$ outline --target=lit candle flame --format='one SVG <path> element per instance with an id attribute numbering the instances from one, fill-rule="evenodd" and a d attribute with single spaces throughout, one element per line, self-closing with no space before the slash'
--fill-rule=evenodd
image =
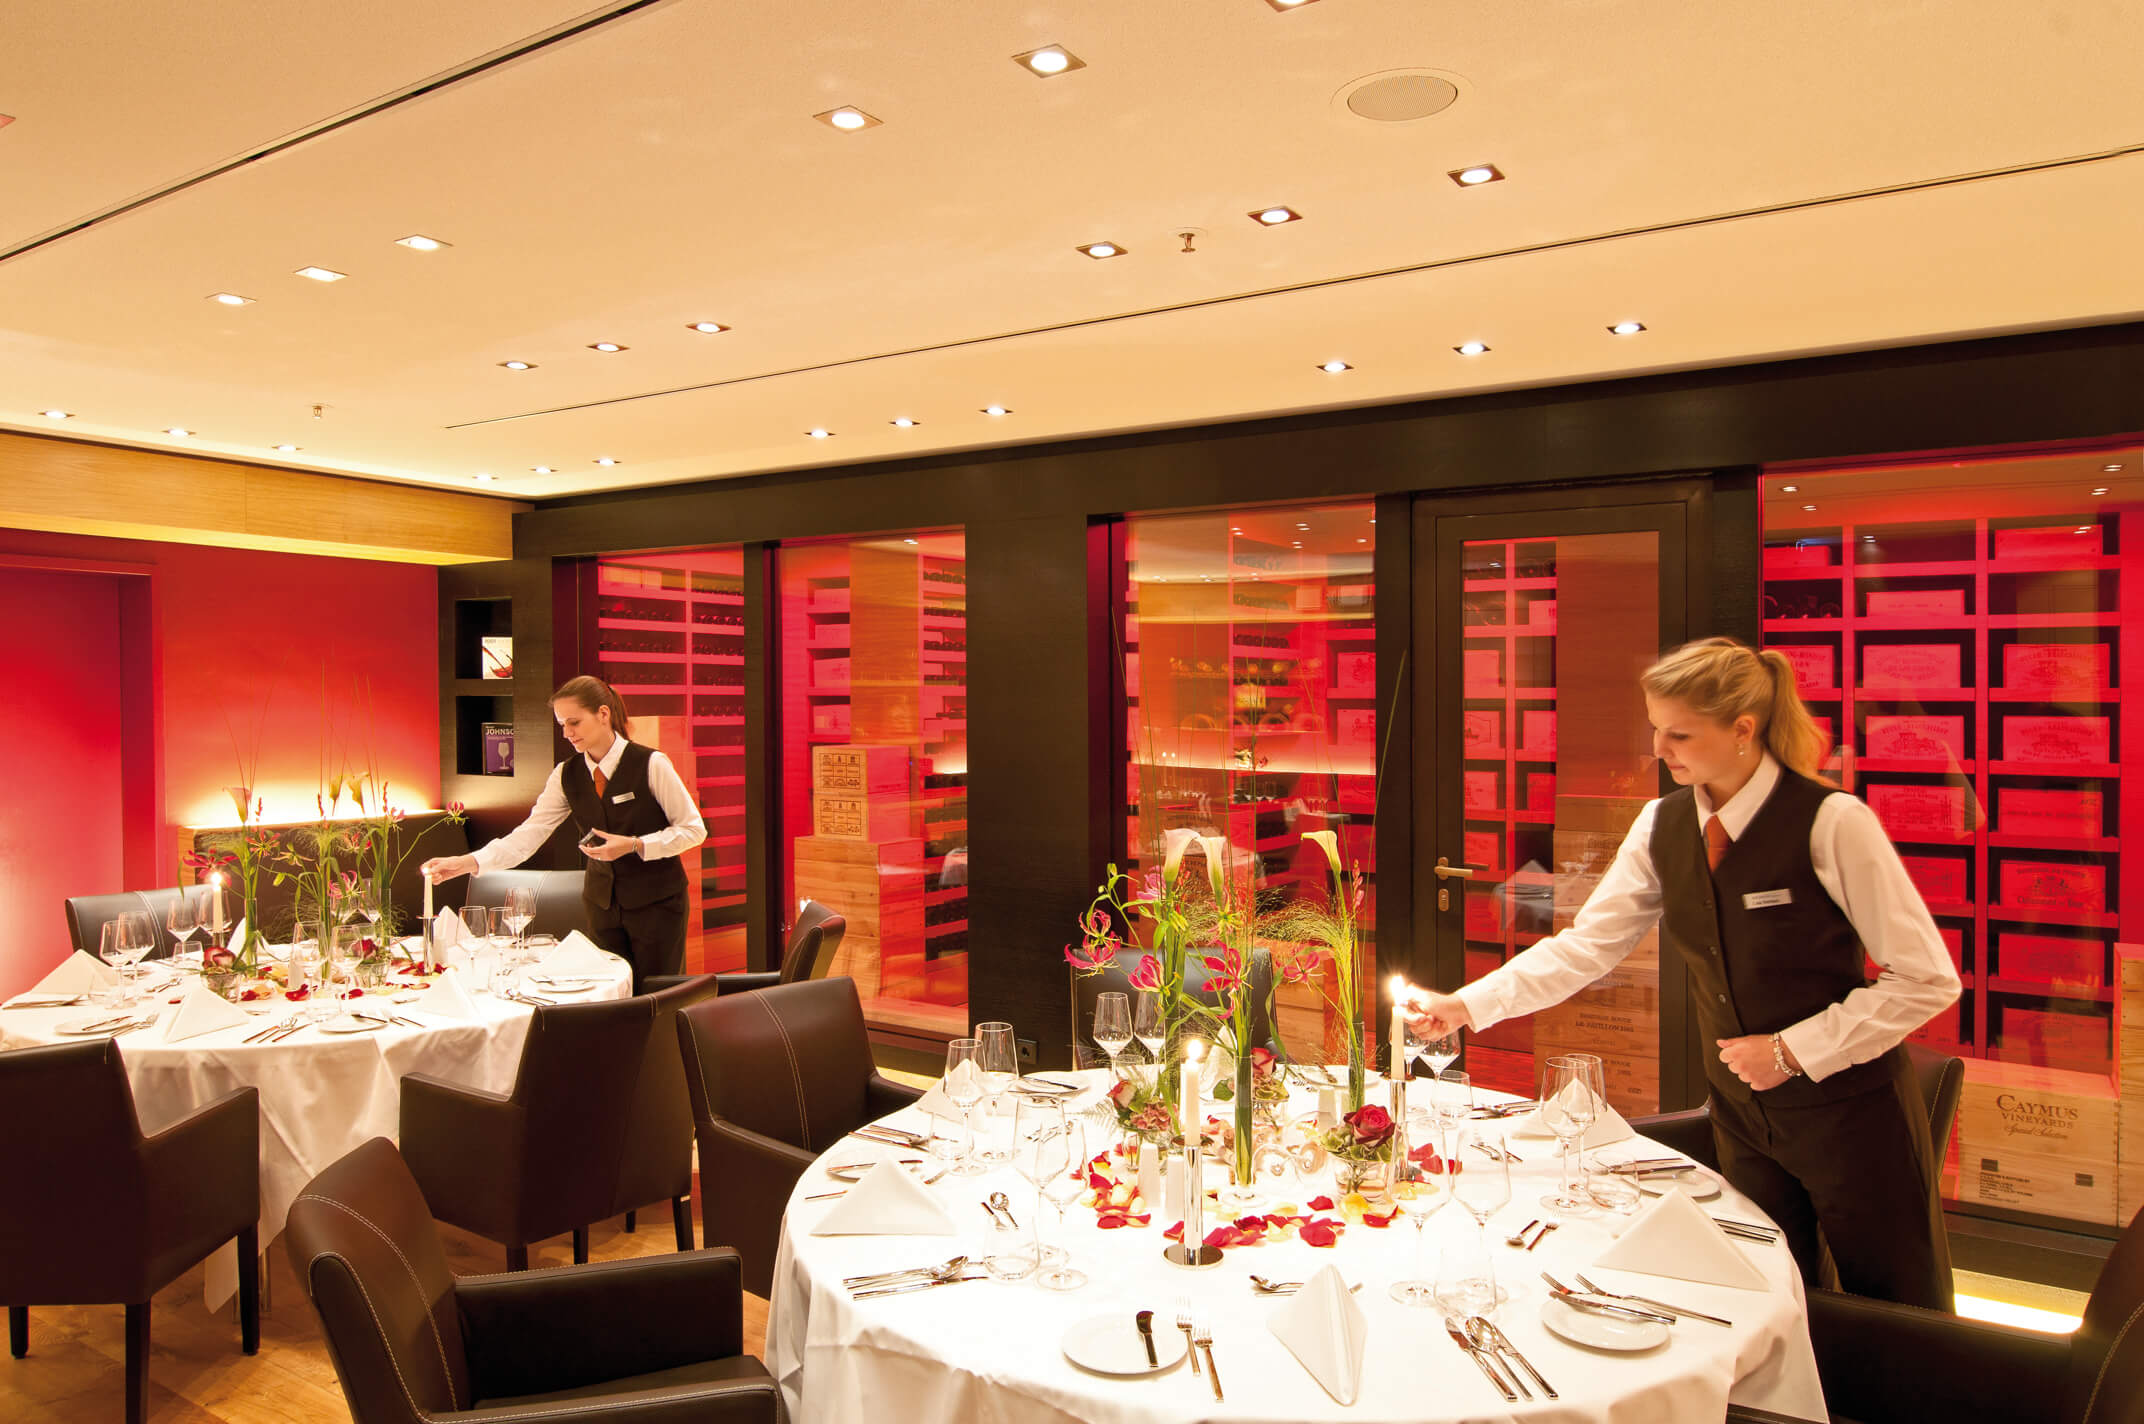
<path id="1" fill-rule="evenodd" d="M 1185 1049 L 1185 1062 L 1193 1064 L 1198 1062 L 1202 1056 L 1203 1046 L 1201 1040 L 1191 1039 L 1186 1042 Z"/>

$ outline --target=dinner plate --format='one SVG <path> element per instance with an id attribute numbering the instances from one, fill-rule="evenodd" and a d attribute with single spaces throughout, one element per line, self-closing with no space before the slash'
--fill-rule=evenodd
<path id="1" fill-rule="evenodd" d="M 14 1009 L 51 1008 L 72 1006 L 82 1002 L 84 995 L 24 994 L 8 1002 L 4 1007 Z"/>
<path id="2" fill-rule="evenodd" d="M 532 978 L 527 982 L 547 992 L 568 993 L 584 992 L 607 982 L 600 977 L 574 976 L 570 977 L 548 977 Z"/>
<path id="3" fill-rule="evenodd" d="M 315 1025 L 321 1032 L 333 1034 L 351 1034 L 380 1031 L 388 1026 L 386 1022 L 364 1019 L 352 1019 L 348 1021 L 329 1020 Z"/>
<path id="4" fill-rule="evenodd" d="M 1030 1076 L 1022 1076 L 1015 1082 L 1016 1089 L 1044 1096 L 1072 1098 L 1085 1090 L 1081 1087 Z"/>
<path id="5" fill-rule="evenodd" d="M 876 1163 L 871 1161 L 854 1162 L 830 1164 L 825 1170 L 830 1177 L 843 1182 L 853 1183 L 859 1180 Z M 902 1164 L 908 1166 L 912 1171 L 920 1169 L 922 1163 L 918 1161 L 906 1161 Z"/>
<path id="6" fill-rule="evenodd" d="M 1623 1352 L 1648 1350 L 1666 1342 L 1669 1337 L 1669 1326 L 1657 1321 L 1630 1319 L 1575 1307 L 1552 1297 L 1543 1304 L 1540 1319 L 1545 1328 L 1571 1342 L 1596 1349 Z"/>
<path id="7" fill-rule="evenodd" d="M 1721 1194 L 1721 1179 L 1703 1167 L 1696 1167 L 1689 1171 L 1670 1176 L 1640 1177 L 1633 1179 L 1640 1190 L 1654 1196 L 1662 1196 L 1672 1192 L 1678 1192 L 1696 1201 L 1712 1200 Z"/>
<path id="8" fill-rule="evenodd" d="M 1062 1339 L 1062 1351 L 1075 1365 L 1098 1374 L 1133 1377 L 1155 1374 L 1171 1369 L 1181 1361 L 1187 1349 L 1183 1334 L 1158 1311 L 1151 1322 L 1156 1364 L 1149 1364 L 1146 1346 L 1137 1327 L 1134 1311 L 1126 1309 L 1084 1319 L 1070 1328 Z"/>

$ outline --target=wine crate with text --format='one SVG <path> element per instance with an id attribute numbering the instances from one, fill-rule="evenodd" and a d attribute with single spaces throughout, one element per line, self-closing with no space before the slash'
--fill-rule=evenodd
<path id="1" fill-rule="evenodd" d="M 1958 1201 L 2108 1226 L 2115 1225 L 2119 1105 L 2113 1081 L 2103 1075 L 2018 1064 L 1967 1059 L 1958 1122 L 1959 1163 Z"/>

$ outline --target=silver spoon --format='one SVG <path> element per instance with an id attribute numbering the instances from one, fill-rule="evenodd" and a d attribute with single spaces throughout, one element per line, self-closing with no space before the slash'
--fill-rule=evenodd
<path id="1" fill-rule="evenodd" d="M 1005 1229 L 1017 1230 L 1017 1221 L 1010 1209 L 1009 1198 L 1003 1191 L 994 1191 L 987 1200 L 987 1207 L 995 1214 L 1001 1214 L 1007 1225 Z"/>

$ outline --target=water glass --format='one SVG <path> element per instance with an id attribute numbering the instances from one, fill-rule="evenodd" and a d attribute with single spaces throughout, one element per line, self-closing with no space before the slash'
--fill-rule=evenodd
<path id="1" fill-rule="evenodd" d="M 976 1038 L 957 1038 L 948 1042 L 941 1090 L 948 1101 L 962 1111 L 959 1125 L 962 1144 L 958 1158 L 958 1175 L 979 1176 L 985 1171 L 984 1164 L 975 1158 L 976 1143 L 972 1121 L 973 1108 L 984 1096 L 983 1080 L 977 1060 L 980 1044 Z M 935 1129 L 938 1121 L 934 1116 L 934 1150 L 937 1136 Z"/>
<path id="2" fill-rule="evenodd" d="M 1579 1147 L 1585 1132 L 1605 1105 L 1602 1062 L 1595 1054 L 1568 1054 L 1549 1058 L 1543 1066 L 1539 1096 L 1541 1120 L 1559 1139 L 1562 1172 L 1558 1191 L 1541 1199 L 1541 1205 L 1565 1217 L 1591 1215 L 1596 1208 L 1586 1188 Z"/>
<path id="3" fill-rule="evenodd" d="M 1061 1102 L 1042 1105 L 1054 1109 L 1054 1121 L 1059 1124 L 1056 1142 L 1044 1141 L 1035 1145 L 1041 1197 L 1051 1205 L 1057 1226 L 1062 1228 L 1066 1208 L 1086 1192 L 1087 1137 L 1080 1117 L 1065 1113 Z M 1045 1289 L 1065 1292 L 1086 1285 L 1088 1275 L 1070 1265 L 1070 1253 L 1059 1247 L 1043 1247 L 1038 1240 L 1036 1257 L 1043 1267 L 1036 1282 Z"/>
<path id="4" fill-rule="evenodd" d="M 1103 992 L 1096 998 L 1093 1019 L 1093 1040 L 1113 1061 L 1127 1049 L 1133 1038 L 1129 1000 L 1124 992 Z"/>
<path id="5" fill-rule="evenodd" d="M 326 953 L 324 949 L 323 926 L 319 921 L 300 920 L 294 923 L 286 964 L 285 984 L 287 993 L 303 989 L 307 996 L 300 1011 L 309 1021 L 320 1022 L 332 1013 L 332 1006 L 326 1002 L 328 983 Z"/>
<path id="6" fill-rule="evenodd" d="M 1426 1251 L 1425 1225 L 1428 1217 L 1444 1204 L 1446 1174 L 1433 1173 L 1422 1163 L 1408 1158 L 1394 1162 L 1392 1196 L 1416 1227 L 1415 1276 L 1392 1283 L 1388 1290 L 1391 1298 L 1407 1306 L 1424 1307 L 1436 1303 L 1435 1282 L 1423 1278 L 1422 1266 Z"/>
<path id="7" fill-rule="evenodd" d="M 518 945 L 528 926 L 533 922 L 536 906 L 536 893 L 534 888 L 529 886 L 517 886 L 507 890 L 501 916 L 508 930 L 515 935 Z"/>
<path id="8" fill-rule="evenodd" d="M 1461 1166 L 1457 1172 L 1448 1171 L 1447 1184 L 1452 1196 L 1475 1220 L 1478 1250 L 1465 1258 L 1471 1263 L 1461 1282 L 1468 1307 L 1463 1313 L 1489 1315 L 1509 1294 L 1496 1285 L 1486 1221 L 1511 1201 L 1509 1160 L 1500 1126 L 1470 1123 L 1453 1133 L 1451 1158 Z M 1437 1299 L 1449 1311 L 1445 1277 L 1440 1270 Z M 1491 1151 L 1469 1151 L 1477 1142 Z"/>
<path id="9" fill-rule="evenodd" d="M 1018 1076 L 1017 1048 L 1012 1025 L 1002 1020 L 977 1024 L 976 1036 L 978 1043 L 976 1063 L 984 1092 L 989 1096 L 991 1105 L 986 1115 L 986 1124 L 993 1126 L 975 1152 L 977 1159 L 989 1166 L 1003 1166 L 1012 1160 L 1011 1148 L 993 1128 L 1002 1095 Z"/>

